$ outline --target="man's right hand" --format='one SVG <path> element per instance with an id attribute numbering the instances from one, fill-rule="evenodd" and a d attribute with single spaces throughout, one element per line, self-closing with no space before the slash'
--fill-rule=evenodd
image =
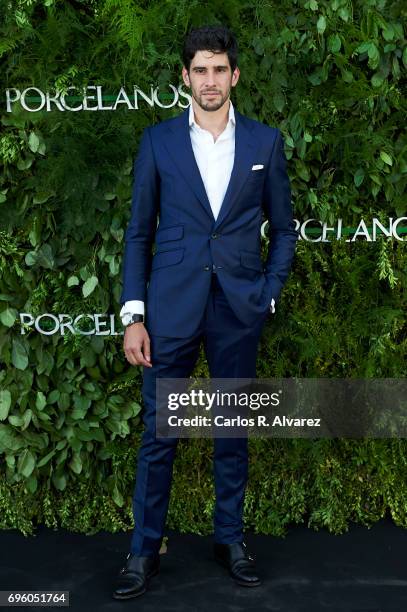
<path id="1" fill-rule="evenodd" d="M 143 323 L 139 322 L 140 323 L 134 323 L 125 328 L 124 342 L 123 344 L 125 355 L 130 364 L 135 365 L 143 365 L 147 367 L 152 367 L 150 349 L 150 339 Z"/>

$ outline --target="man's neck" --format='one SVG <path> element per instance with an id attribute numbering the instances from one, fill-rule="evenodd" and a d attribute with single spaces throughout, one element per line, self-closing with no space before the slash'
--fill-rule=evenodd
<path id="1" fill-rule="evenodd" d="M 223 132 L 226 127 L 228 122 L 230 102 L 230 98 L 228 98 L 222 106 L 217 111 L 206 111 L 197 104 L 192 97 L 192 106 L 196 123 L 203 129 L 207 130 L 213 135 L 215 140 Z"/>

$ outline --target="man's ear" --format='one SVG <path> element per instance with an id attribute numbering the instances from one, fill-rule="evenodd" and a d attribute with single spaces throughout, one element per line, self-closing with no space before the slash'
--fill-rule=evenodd
<path id="1" fill-rule="evenodd" d="M 182 69 L 182 74 L 183 80 L 186 86 L 189 87 L 190 87 L 190 83 L 189 76 L 188 72 L 185 66 L 183 66 Z"/>
<path id="2" fill-rule="evenodd" d="M 232 87 L 236 86 L 237 83 L 239 79 L 240 73 L 240 71 L 238 67 L 236 67 L 232 74 Z"/>

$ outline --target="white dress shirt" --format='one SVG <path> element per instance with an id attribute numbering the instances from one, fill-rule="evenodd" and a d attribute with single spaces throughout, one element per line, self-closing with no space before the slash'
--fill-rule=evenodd
<path id="1" fill-rule="evenodd" d="M 191 102 L 189 109 L 189 131 L 194 154 L 215 220 L 219 213 L 229 182 L 234 162 L 235 142 L 235 117 L 233 105 L 230 101 L 227 125 L 215 141 L 213 136 L 209 131 L 201 128 L 196 122 Z M 131 300 L 125 302 L 120 312 L 123 325 L 127 325 L 131 320 L 131 314 L 144 314 L 144 302 L 139 300 Z M 272 298 L 270 312 L 275 313 L 275 303 Z"/>

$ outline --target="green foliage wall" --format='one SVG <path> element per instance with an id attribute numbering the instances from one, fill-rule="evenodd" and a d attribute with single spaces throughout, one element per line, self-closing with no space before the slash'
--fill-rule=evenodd
<path id="1" fill-rule="evenodd" d="M 122 106 L 114 112 L 26 112 L 18 105 L 6 113 L 5 89 L 35 86 L 44 92 L 100 84 L 107 93 L 116 94 L 121 86 L 148 91 L 151 83 L 165 87 L 181 84 L 179 48 L 190 25 L 225 23 L 235 31 L 239 41 L 241 78 L 231 98 L 240 112 L 283 130 L 296 219 L 316 218 L 331 224 L 340 216 L 349 227 L 361 219 L 406 216 L 405 191 L 407 169 L 405 125 L 407 48 L 403 26 L 403 3 L 386 0 L 282 0 L 278 2 L 251 1 L 143 0 L 1 0 L 0 74 L 2 95 L 0 151 L 0 528 L 15 527 L 28 534 L 37 523 L 90 532 L 103 528 L 114 530 L 132 527 L 131 498 L 141 426 L 140 371 L 125 361 L 121 336 L 42 335 L 29 328 L 21 335 L 19 313 L 114 313 L 118 321 L 124 231 L 129 217 L 133 161 L 143 128 L 182 111 L 178 108 L 164 109 L 141 104 L 136 112 Z M 259 377 L 404 377 L 406 373 L 406 242 L 382 238 L 375 242 L 339 240 L 326 243 L 299 242 L 293 270 L 274 316 L 269 318 L 258 356 Z M 398 524 L 407 526 L 405 440 L 250 440 L 251 462 L 245 509 L 246 525 L 264 533 L 283 534 L 290 524 L 303 523 L 340 532 L 353 520 L 369 525 L 389 511 Z M 210 440 L 180 441 L 175 467 L 168 525 L 183 530 L 209 534 L 212 530 L 213 494 Z M 202 354 L 194 374 L 207 376 L 206 363 Z"/>

